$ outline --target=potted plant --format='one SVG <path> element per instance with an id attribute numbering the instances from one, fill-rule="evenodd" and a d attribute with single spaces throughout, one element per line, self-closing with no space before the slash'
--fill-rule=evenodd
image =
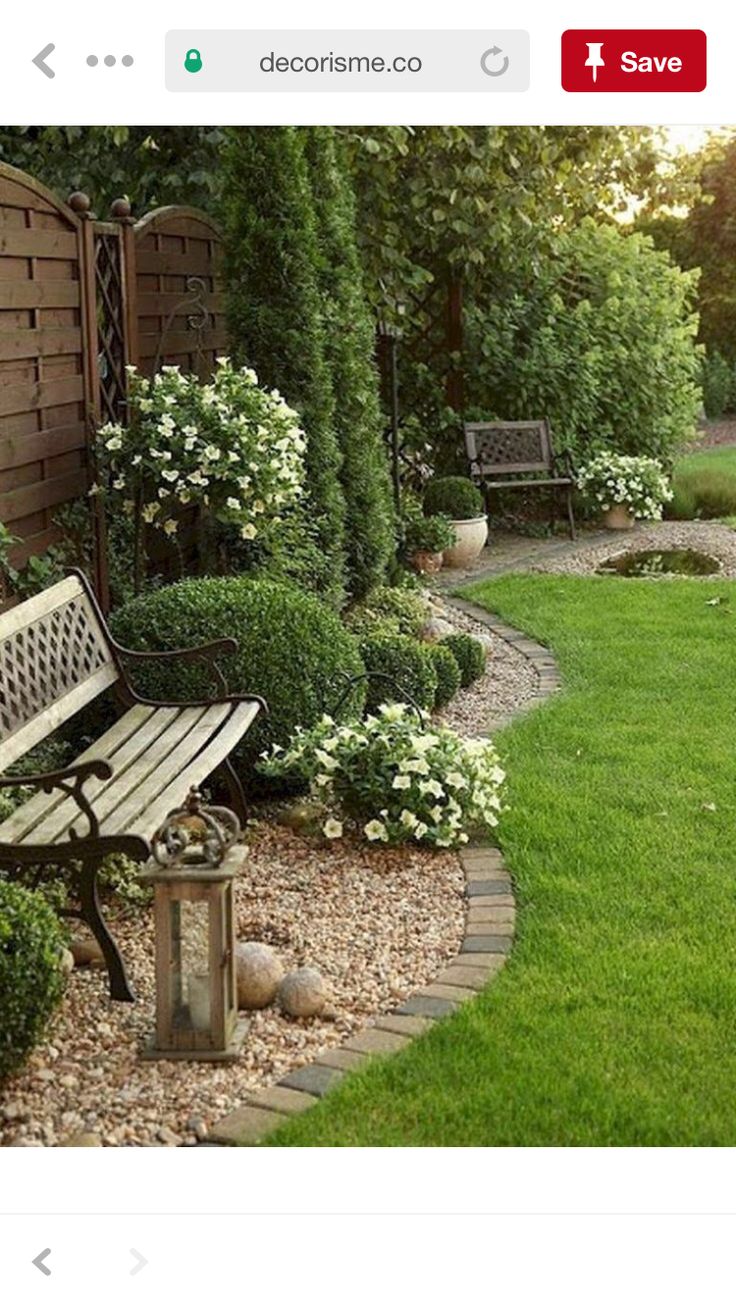
<path id="1" fill-rule="evenodd" d="M 449 519 L 443 515 L 419 515 L 407 517 L 404 526 L 404 540 L 406 556 L 416 573 L 434 575 L 442 568 L 443 552 L 454 544 L 455 536 Z"/>
<path id="2" fill-rule="evenodd" d="M 612 530 L 630 530 L 637 519 L 660 520 L 663 504 L 672 498 L 672 492 L 666 475 L 660 462 L 651 457 L 622 455 L 606 452 L 596 456 L 580 469 L 578 475 L 578 489 L 603 511 L 603 520 L 606 527 Z"/>
<path id="3" fill-rule="evenodd" d="M 455 543 L 444 552 L 443 562 L 445 567 L 456 568 L 465 568 L 478 557 L 486 544 L 488 533 L 488 526 L 480 492 L 470 479 L 463 476 L 453 476 L 433 479 L 428 483 L 424 497 L 425 515 L 442 514 L 449 518 L 455 534 Z"/>

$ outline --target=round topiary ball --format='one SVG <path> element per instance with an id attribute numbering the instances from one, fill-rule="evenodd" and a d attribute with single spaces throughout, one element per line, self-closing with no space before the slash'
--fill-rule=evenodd
<path id="1" fill-rule="evenodd" d="M 252 788 L 258 756 L 273 744 L 286 745 L 298 724 L 309 729 L 326 712 L 331 712 L 348 678 L 364 672 L 356 638 L 346 630 L 338 616 L 319 600 L 288 584 L 268 580 L 223 577 L 185 580 L 135 598 L 111 615 L 112 632 L 124 645 L 141 650 L 192 646 L 229 636 L 238 640 L 238 653 L 218 661 L 231 694 L 257 693 L 268 702 L 270 714 L 260 714 L 235 752 L 235 764 Z M 218 695 L 206 665 L 158 661 L 131 671 L 137 689 L 147 697 L 178 700 Z M 338 716 L 345 720 L 361 716 L 365 694 L 364 682 L 358 682 L 342 703 Z"/>
<path id="2" fill-rule="evenodd" d="M 467 688 L 483 674 L 486 664 L 486 650 L 479 640 L 467 633 L 456 633 L 442 639 L 440 646 L 449 649 L 454 656 L 460 668 L 461 686 Z"/>
<path id="3" fill-rule="evenodd" d="M 267 944 L 253 941 L 239 942 L 236 946 L 236 965 L 238 1009 L 258 1009 L 265 1008 L 274 1001 L 284 974 L 284 968 L 275 950 Z"/>
<path id="4" fill-rule="evenodd" d="M 429 651 L 437 678 L 437 689 L 435 695 L 435 708 L 441 708 L 450 702 L 457 693 L 461 685 L 461 674 L 458 662 L 451 650 L 447 646 L 440 644 L 429 646 Z"/>
<path id="5" fill-rule="evenodd" d="M 287 974 L 279 987 L 279 1000 L 283 1011 L 291 1017 L 299 1018 L 314 1017 L 322 1013 L 328 1001 L 328 990 L 321 973 L 314 967 L 302 967 Z"/>
<path id="6" fill-rule="evenodd" d="M 383 703 L 389 703 L 405 699 L 424 709 L 431 709 L 434 705 L 437 688 L 437 677 L 430 653 L 430 647 L 409 636 L 387 636 L 367 639 L 361 642 L 360 651 L 367 672 L 375 674 L 367 683 L 366 710 L 372 713 Z"/>
<path id="7" fill-rule="evenodd" d="M 428 515 L 443 514 L 452 520 L 459 521 L 473 519 L 481 516 L 483 512 L 483 504 L 482 497 L 478 489 L 469 478 L 461 476 L 451 476 L 431 479 L 425 490 L 423 501 L 424 512 Z"/>
<path id="8" fill-rule="evenodd" d="M 65 979 L 63 967 L 64 936 L 56 915 L 41 895 L 17 885 L 0 880 L 0 1083 L 18 1069 L 40 1038 L 46 1024 L 62 997 Z"/>

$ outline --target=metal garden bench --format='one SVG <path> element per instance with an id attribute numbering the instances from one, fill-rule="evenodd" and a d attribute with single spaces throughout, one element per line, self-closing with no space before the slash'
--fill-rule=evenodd
<path id="1" fill-rule="evenodd" d="M 564 473 L 560 473 L 551 438 L 549 423 L 545 419 L 526 421 L 473 422 L 465 424 L 465 442 L 471 477 L 483 491 L 486 512 L 490 513 L 490 491 L 549 489 L 552 493 L 551 528 L 555 526 L 555 499 L 558 491 L 565 491 L 570 537 L 575 539 L 575 525 L 572 496 L 575 485 L 575 476 L 569 451 L 563 451 L 558 458 L 564 465 Z"/>
<path id="2" fill-rule="evenodd" d="M 180 807 L 191 787 L 220 771 L 239 817 L 245 818 L 245 796 L 229 757 L 266 703 L 258 696 L 229 696 L 217 658 L 237 652 L 237 641 L 227 637 L 193 649 L 153 652 L 128 651 L 113 639 L 86 578 L 76 571 L 65 580 L 0 615 L 0 788 L 32 786 L 37 792 L 0 825 L 0 868 L 15 874 L 24 869 L 67 869 L 78 909 L 64 911 L 83 920 L 93 932 L 107 964 L 112 999 L 135 999 L 117 946 L 102 913 L 97 887 L 97 873 L 106 856 L 118 852 L 141 864 L 149 860 L 153 836 L 172 810 Z M 69 766 L 48 774 L 1 776 L 7 769 L 89 703 L 112 688 L 124 711 L 113 726 Z M 139 697 L 129 679 L 125 665 L 159 660 L 208 663 L 217 697 L 194 702 L 161 703 Z"/>

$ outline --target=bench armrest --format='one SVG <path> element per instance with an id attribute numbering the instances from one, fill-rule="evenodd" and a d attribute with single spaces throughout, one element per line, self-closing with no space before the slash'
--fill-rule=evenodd
<path id="1" fill-rule="evenodd" d="M 229 699 L 227 683 L 217 661 L 221 657 L 235 655 L 238 651 L 238 643 L 235 638 L 225 637 L 194 647 L 187 647 L 161 651 L 141 651 L 128 648 L 111 639 L 112 647 L 118 659 L 125 661 L 151 662 L 160 660 L 175 661 L 186 664 L 201 662 L 209 664 L 213 680 L 222 698 Z M 135 700 L 140 698 L 133 692 Z M 250 699 L 258 699 L 258 697 L 246 697 Z"/>
<path id="2" fill-rule="evenodd" d="M 99 822 L 90 802 L 83 790 L 85 781 L 90 777 L 95 777 L 101 780 L 107 780 L 113 776 L 113 767 L 106 760 L 89 760 L 54 772 L 0 777 L 0 789 L 27 787 L 33 787 L 49 793 L 54 790 L 60 790 L 73 799 L 89 824 L 89 831 L 87 835 L 91 838 L 97 838 L 99 834 Z M 77 839 L 74 829 L 70 828 L 70 838 Z"/>

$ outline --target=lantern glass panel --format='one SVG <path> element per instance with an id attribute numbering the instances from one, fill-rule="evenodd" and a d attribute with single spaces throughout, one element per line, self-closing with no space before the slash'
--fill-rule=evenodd
<path id="1" fill-rule="evenodd" d="M 209 906 L 206 900 L 183 900 L 173 902 L 171 906 L 173 1007 L 172 1026 L 180 1030 L 207 1031 L 211 1022 L 210 984 L 209 968 L 210 946 Z"/>

